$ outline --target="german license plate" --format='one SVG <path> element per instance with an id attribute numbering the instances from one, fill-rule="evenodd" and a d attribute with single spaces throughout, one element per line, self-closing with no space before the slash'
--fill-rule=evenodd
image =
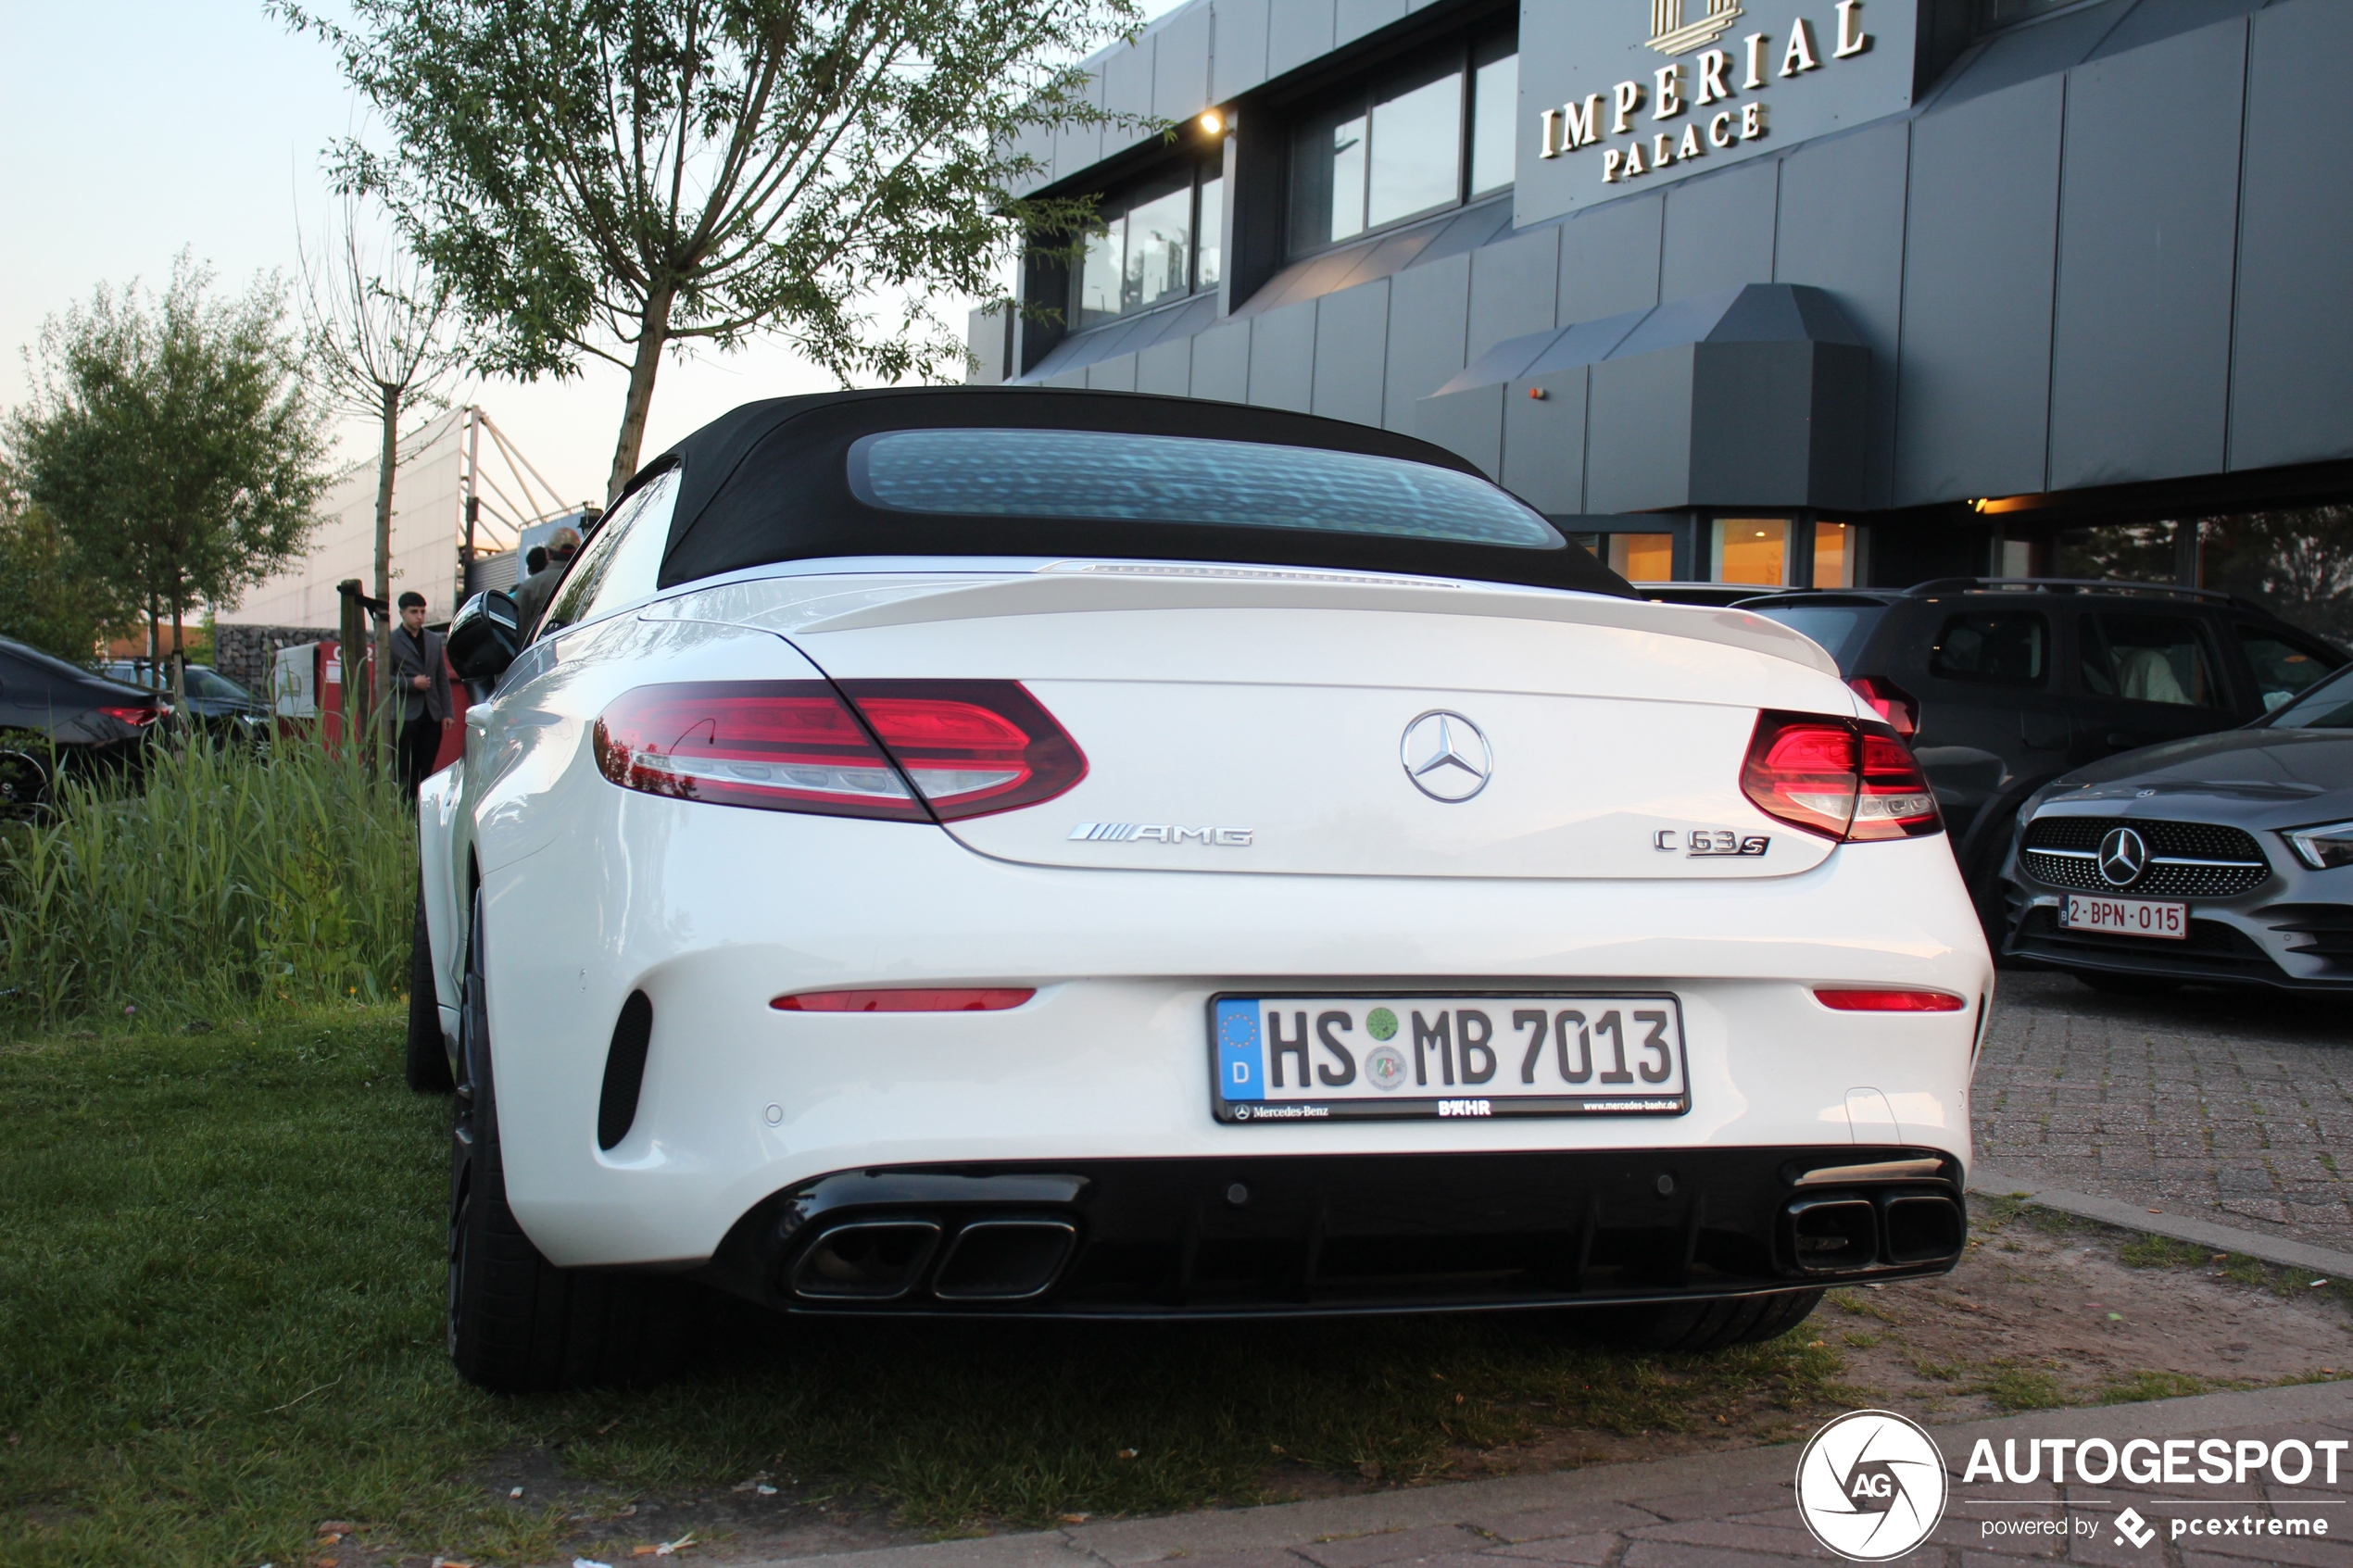
<path id="1" fill-rule="evenodd" d="M 1275 1123 L 1347 1119 L 1431 1119 L 1684 1113 L 1691 1107 L 1679 999 L 1671 994 L 1571 993 L 1518 995 L 1485 993 L 1406 996 L 1218 996 L 1211 1003 L 1211 1057 L 1215 1081 L 1212 1106 L 1222 1123 Z"/>
<path id="2" fill-rule="evenodd" d="M 2062 903 L 2060 924 L 2067 929 L 2158 938 L 2186 939 L 2189 906 L 2186 902 L 2069 895 Z"/>

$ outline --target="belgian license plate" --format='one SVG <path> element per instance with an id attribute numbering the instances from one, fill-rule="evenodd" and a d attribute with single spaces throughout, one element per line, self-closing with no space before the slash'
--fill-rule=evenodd
<path id="1" fill-rule="evenodd" d="M 1430 1119 L 1684 1113 L 1691 1107 L 1679 999 L 1671 994 L 1487 994 L 1403 996 L 1218 996 L 1211 1003 L 1211 1054 L 1215 1078 L 1213 1109 L 1223 1123 L 1276 1123 L 1346 1119 Z"/>
<path id="2" fill-rule="evenodd" d="M 2186 939 L 2189 906 L 2185 902 L 2070 895 L 2065 897 L 2061 911 L 2060 925 L 2069 929 L 2156 938 Z"/>

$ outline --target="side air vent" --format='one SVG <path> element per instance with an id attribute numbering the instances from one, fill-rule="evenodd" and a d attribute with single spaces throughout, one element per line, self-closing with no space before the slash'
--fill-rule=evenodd
<path id="1" fill-rule="evenodd" d="M 598 1119 L 598 1148 L 607 1150 L 613 1148 L 627 1135 L 636 1114 L 648 1050 L 653 1016 L 650 1001 L 642 991 L 633 991 L 623 1006 L 611 1038 L 604 1075 Z"/>

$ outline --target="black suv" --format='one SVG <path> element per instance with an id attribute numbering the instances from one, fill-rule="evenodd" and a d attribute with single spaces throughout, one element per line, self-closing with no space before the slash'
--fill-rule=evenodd
<path id="1" fill-rule="evenodd" d="M 2270 713 L 2348 660 L 2342 649 L 2286 625 L 2260 608 L 2220 592 L 2121 582 L 1973 578 L 1935 580 L 1906 590 L 1859 589 L 1766 594 L 1739 605 L 1806 633 L 1831 652 L 1852 688 L 1908 738 L 1944 811 L 1952 845 L 1989 931 L 2001 922 L 1997 875 L 2019 806 L 2039 786 L 2058 774 L 2124 750 L 2233 727 Z"/>

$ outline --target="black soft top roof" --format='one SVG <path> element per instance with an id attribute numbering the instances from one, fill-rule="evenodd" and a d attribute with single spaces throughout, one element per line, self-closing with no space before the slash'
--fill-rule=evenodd
<path id="1" fill-rule="evenodd" d="M 1442 447 L 1372 427 L 1281 410 L 1150 395 L 1020 387 L 949 387 L 851 391 L 774 399 L 745 405 L 701 428 L 648 463 L 630 483 L 632 491 L 674 464 L 683 470 L 659 584 L 665 587 L 752 566 L 799 559 L 866 556 L 1075 556 L 1231 561 L 1460 577 L 1632 596 L 1625 581 L 1579 546 L 1536 549 L 1306 530 L 1066 518 L 934 516 L 868 507 L 851 491 L 847 453 L 857 439 L 884 431 L 929 428 L 1039 428 L 1195 437 L 1326 449 L 1415 461 L 1478 476 L 1476 466 Z"/>

